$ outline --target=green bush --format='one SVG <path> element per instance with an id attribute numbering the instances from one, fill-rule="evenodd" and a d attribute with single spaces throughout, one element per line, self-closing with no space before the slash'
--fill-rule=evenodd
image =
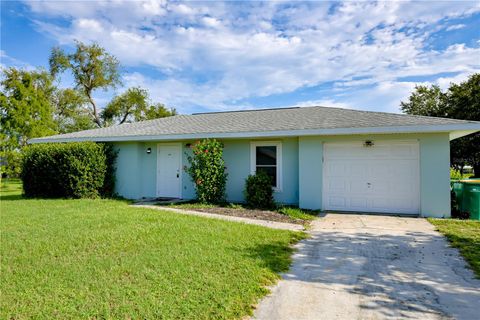
<path id="1" fill-rule="evenodd" d="M 118 151 L 114 148 L 112 144 L 104 143 L 103 146 L 106 158 L 106 171 L 103 185 L 100 191 L 100 195 L 103 197 L 115 197 L 116 195 L 114 190 L 115 188 L 115 183 L 116 179 L 115 175 L 116 169 L 116 160 L 118 155 Z"/>
<path id="2" fill-rule="evenodd" d="M 227 177 L 226 169 L 223 157 L 223 144 L 215 139 L 207 139 L 195 143 L 192 148 L 193 156 L 188 155 L 187 157 L 190 167 L 185 168 L 195 185 L 196 193 L 198 201 L 202 203 L 220 203 L 225 201 L 225 193 Z"/>
<path id="3" fill-rule="evenodd" d="M 255 175 L 249 175 L 246 180 L 244 193 L 246 201 L 248 206 L 254 208 L 259 208 L 270 209 L 276 206 L 273 197 L 273 189 L 271 179 L 264 171 L 257 171 Z"/>
<path id="4" fill-rule="evenodd" d="M 24 193 L 26 197 L 43 197 L 54 198 L 58 197 L 75 198 L 94 198 L 113 194 L 114 173 L 107 170 L 114 170 L 114 165 L 116 154 L 110 146 L 88 142 L 77 142 L 73 143 L 57 143 L 32 145 L 25 148 L 23 157 L 21 177 L 23 184 Z"/>
<path id="5" fill-rule="evenodd" d="M 450 179 L 453 180 L 461 180 L 463 177 L 462 173 L 460 171 L 453 168 L 450 168 Z"/>

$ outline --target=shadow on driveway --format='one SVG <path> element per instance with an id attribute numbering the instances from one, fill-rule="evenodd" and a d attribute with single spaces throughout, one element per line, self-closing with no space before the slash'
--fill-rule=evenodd
<path id="1" fill-rule="evenodd" d="M 480 299 L 480 283 L 466 267 L 465 263 L 456 250 L 450 247 L 444 238 L 424 219 L 335 214 L 327 216 L 314 222 L 310 238 L 297 245 L 298 250 L 294 257 L 294 263 L 290 271 L 283 275 L 284 279 L 272 290 L 272 294 L 260 303 L 255 313 L 255 317 L 261 319 L 455 319 L 478 319 L 478 303 Z"/>

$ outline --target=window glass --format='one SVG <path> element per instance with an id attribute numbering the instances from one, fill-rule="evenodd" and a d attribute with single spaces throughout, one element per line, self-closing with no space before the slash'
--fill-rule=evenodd
<path id="1" fill-rule="evenodd" d="M 256 146 L 256 171 L 260 170 L 266 172 L 271 178 L 273 188 L 277 186 L 277 146 Z"/>
<path id="2" fill-rule="evenodd" d="M 259 146 L 257 147 L 256 148 L 256 165 L 276 165 L 276 146 Z"/>

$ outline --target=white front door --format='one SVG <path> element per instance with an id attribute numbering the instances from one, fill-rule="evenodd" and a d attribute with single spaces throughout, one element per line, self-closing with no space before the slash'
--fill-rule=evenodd
<path id="1" fill-rule="evenodd" d="M 157 151 L 157 197 L 177 198 L 181 198 L 181 179 L 182 175 L 181 168 L 181 160 L 182 156 L 181 151 L 181 144 L 174 143 L 170 144 L 159 144 Z"/>
<path id="2" fill-rule="evenodd" d="M 363 141 L 348 143 L 326 143 L 324 147 L 323 180 L 323 206 L 325 210 L 397 213 L 418 214 L 420 210 L 419 146 L 417 141 L 404 142 L 388 141 L 373 141 L 373 146 L 365 146 Z"/>

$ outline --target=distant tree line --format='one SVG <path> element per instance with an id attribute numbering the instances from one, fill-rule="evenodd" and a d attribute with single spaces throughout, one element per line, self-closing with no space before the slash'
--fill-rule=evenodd
<path id="1" fill-rule="evenodd" d="M 0 91 L 0 172 L 15 176 L 19 175 L 21 150 L 31 138 L 103 127 L 125 123 L 171 116 L 176 114 L 176 110 L 151 101 L 148 91 L 139 87 L 132 87 L 115 97 L 102 109 L 95 100 L 94 93 L 100 90 L 116 89 L 121 85 L 120 65 L 117 59 L 96 43 L 88 45 L 77 41 L 73 53 L 68 53 L 57 47 L 52 49 L 49 61 L 49 70 L 38 68 L 34 70 L 27 70 L 10 67 L 1 70 Z M 58 84 L 62 75 L 68 73 L 72 76 L 74 85 L 70 88 L 60 88 Z"/>

